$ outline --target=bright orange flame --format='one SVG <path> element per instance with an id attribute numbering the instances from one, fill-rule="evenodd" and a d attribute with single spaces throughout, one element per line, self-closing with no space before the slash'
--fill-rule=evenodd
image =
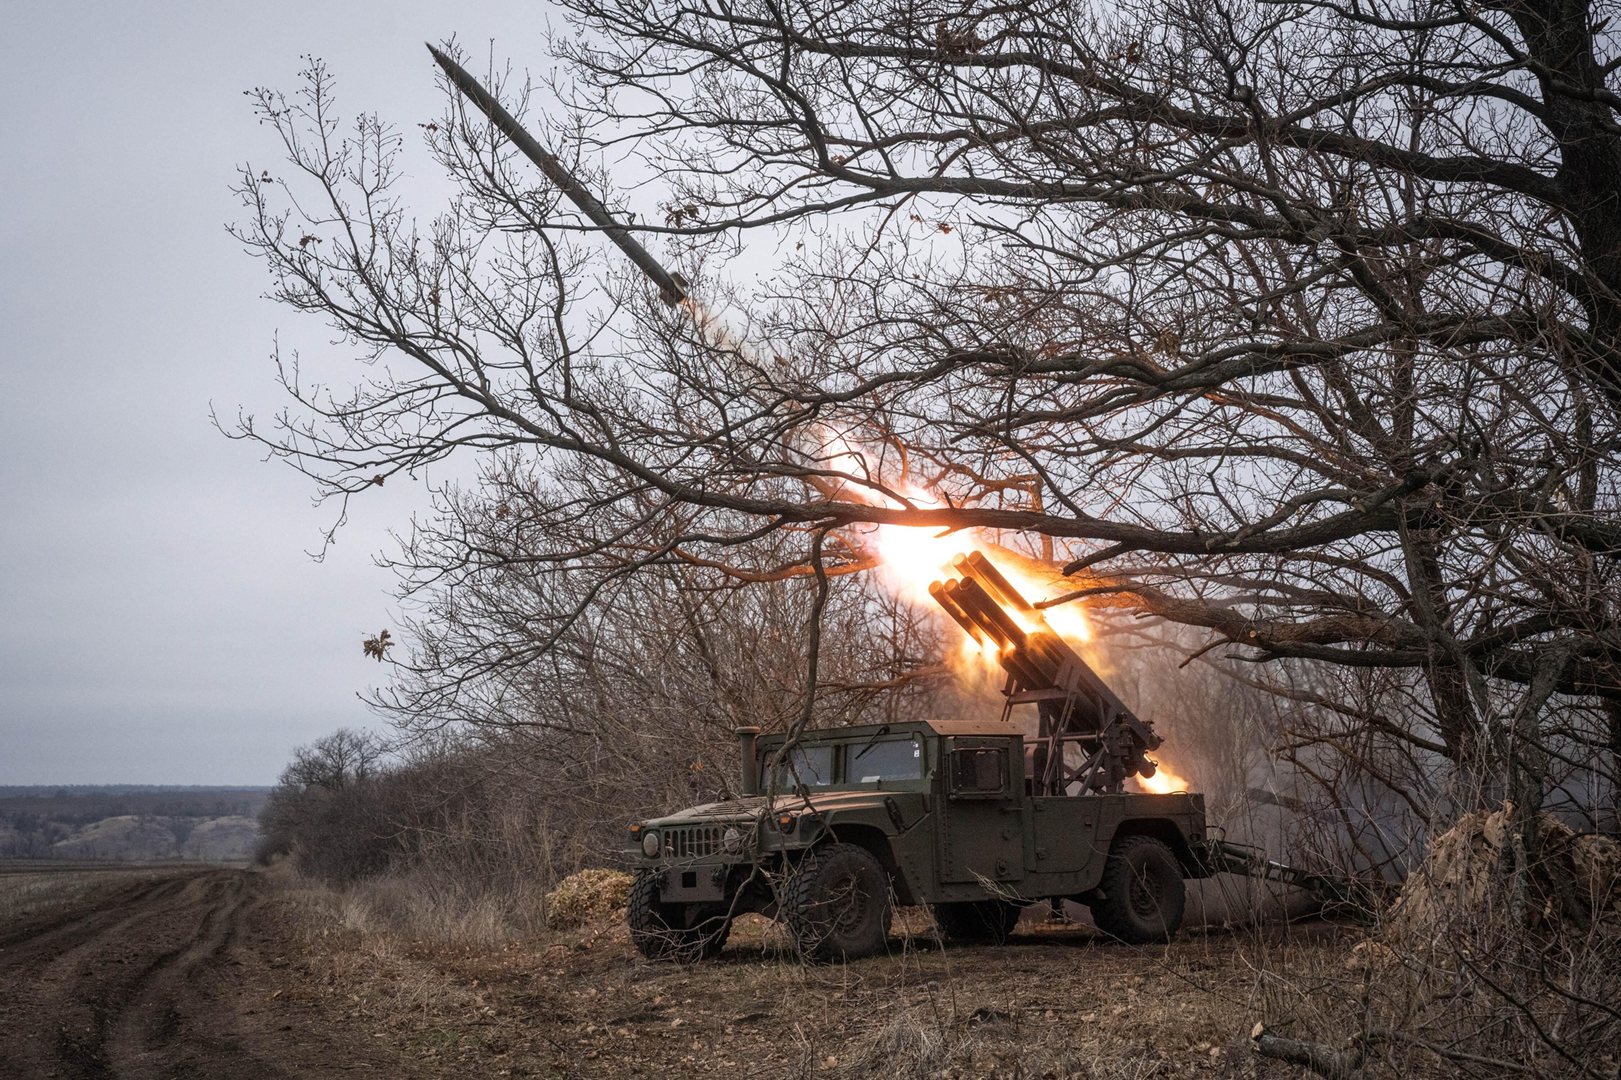
<path id="1" fill-rule="evenodd" d="M 1187 780 L 1166 767 L 1163 763 L 1157 763 L 1158 767 L 1155 775 L 1151 777 L 1138 776 L 1133 778 L 1134 784 L 1144 792 L 1155 794 L 1165 794 L 1182 791 L 1190 790 L 1191 786 Z"/>
<path id="2" fill-rule="evenodd" d="M 872 549 L 879 559 L 881 576 L 897 594 L 911 602 L 933 610 L 934 604 L 927 587 L 952 573 L 951 561 L 976 550 L 982 552 L 1026 599 L 1034 603 L 1047 595 L 1059 577 L 1058 569 L 1026 558 L 979 538 L 975 530 L 961 530 L 944 535 L 936 527 L 877 526 Z M 832 428 L 820 425 L 816 431 L 823 444 L 816 456 L 821 467 L 835 476 L 811 476 L 806 483 L 826 497 L 848 499 L 876 506 L 900 507 L 904 504 L 886 492 L 896 491 L 913 506 L 937 507 L 944 501 L 901 476 L 899 480 L 883 475 L 881 455 L 872 454 L 856 440 Z M 1031 613 L 1008 611 L 1026 633 L 1046 628 L 1075 646 L 1091 641 L 1091 626 L 1077 603 Z M 764 355 L 733 333 L 722 316 L 691 297 L 681 301 L 694 320 L 694 325 L 712 346 L 745 352 L 759 363 Z M 994 647 L 962 632 L 961 657 L 992 669 L 999 667 Z"/>
<path id="3" fill-rule="evenodd" d="M 1038 601 L 1048 590 L 1049 583 L 1028 572 L 1019 560 L 1006 551 L 979 540 L 967 529 L 943 535 L 935 528 L 882 525 L 877 528 L 872 548 L 880 561 L 879 574 L 898 595 L 916 604 L 932 606 L 928 585 L 952 574 L 952 561 L 977 550 L 986 556 L 1025 598 Z M 1090 640 L 1093 634 L 1083 611 L 1075 605 L 1028 612 L 1006 610 L 1026 633 L 1046 629 L 1076 645 Z M 977 641 L 964 632 L 961 649 L 963 656 L 993 666 L 997 658 L 993 643 Z"/>
<path id="4" fill-rule="evenodd" d="M 978 537 L 975 529 L 942 533 L 938 528 L 878 525 L 870 548 L 878 558 L 880 575 L 898 595 L 912 603 L 933 608 L 929 585 L 950 575 L 955 558 L 977 551 L 983 553 L 1021 595 L 1033 603 L 1042 599 L 1061 578 L 1057 567 L 1024 557 Z M 806 483 L 828 498 L 847 498 L 870 505 L 900 508 L 903 504 L 878 487 L 900 492 L 913 506 L 938 507 L 943 500 L 902 478 L 898 483 L 883 475 L 874 457 L 855 442 L 831 428 L 821 427 L 818 434 L 826 441 L 818 460 L 828 472 L 845 476 L 808 476 Z M 1047 628 L 1074 646 L 1092 641 L 1091 627 L 1080 605 L 1072 604 L 1030 612 L 1006 611 L 1026 633 Z M 758 359 L 760 354 L 726 327 L 724 320 L 690 297 L 682 302 L 702 334 L 717 347 L 734 348 Z M 962 665 L 994 670 L 1000 667 L 994 645 L 962 632 L 958 654 Z M 1133 777 L 1134 784 L 1147 793 L 1166 793 L 1188 789 L 1187 781 L 1160 763 L 1153 778 Z M 1101 658 L 1089 653 L 1087 660 L 1097 668 Z"/>
<path id="5" fill-rule="evenodd" d="M 880 577 L 898 595 L 912 603 L 933 608 L 928 585 L 951 575 L 953 560 L 975 551 L 982 552 L 1024 597 L 1033 602 L 1043 599 L 1058 576 L 1056 568 L 1037 563 L 984 540 L 974 529 L 942 532 L 938 527 L 876 526 L 869 548 L 878 560 Z M 902 496 L 913 507 L 936 507 L 943 501 L 909 481 L 879 480 L 871 456 L 843 436 L 823 430 L 831 455 L 825 459 L 830 467 L 859 480 L 841 485 L 840 495 L 874 505 L 898 507 L 904 505 L 886 493 L 858 481 L 870 478 Z M 1007 611 L 1026 633 L 1046 629 L 1077 646 L 1092 639 L 1091 628 L 1078 604 L 1029 612 Z M 994 644 L 977 640 L 964 632 L 960 648 L 961 659 L 989 668 L 998 668 Z"/>

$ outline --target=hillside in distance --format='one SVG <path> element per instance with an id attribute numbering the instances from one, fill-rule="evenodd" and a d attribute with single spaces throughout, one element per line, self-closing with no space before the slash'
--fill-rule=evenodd
<path id="1" fill-rule="evenodd" d="M 0 786 L 0 858 L 59 858 L 122 861 L 179 860 L 237 862 L 250 859 L 258 836 L 257 817 L 270 791 L 264 787 L 235 787 L 115 785 Z"/>

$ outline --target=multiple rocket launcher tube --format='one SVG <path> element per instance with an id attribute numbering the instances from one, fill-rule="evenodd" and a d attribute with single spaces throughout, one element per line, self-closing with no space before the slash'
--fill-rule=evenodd
<path id="1" fill-rule="evenodd" d="M 1153 776 L 1157 766 L 1145 756 L 1163 742 L 1148 722 L 1137 718 L 1068 644 L 1046 626 L 1043 617 L 1007 580 L 984 554 L 976 551 L 953 560 L 955 577 L 929 585 L 930 596 L 976 641 L 992 645 L 1009 678 L 1005 690 L 1009 704 L 1037 703 L 1041 723 L 1037 738 L 1046 742 L 1032 776 L 1038 790 L 1059 795 L 1077 783 L 1081 791 L 1118 792 L 1129 775 Z M 1081 749 L 1081 760 L 1071 767 L 1063 752 L 1072 742 Z M 1025 631 L 1020 621 L 1036 627 Z"/>
<path id="2" fill-rule="evenodd" d="M 976 552 L 954 559 L 953 570 L 960 576 L 930 584 L 930 595 L 975 641 L 991 643 L 1006 670 L 1028 690 L 1057 685 L 1059 670 L 1066 664 L 1081 663 L 1080 658 L 1056 635 L 1038 630 L 1027 633 L 1009 613 L 1009 609 L 1023 613 L 1027 622 L 1041 617 L 982 553 Z"/>

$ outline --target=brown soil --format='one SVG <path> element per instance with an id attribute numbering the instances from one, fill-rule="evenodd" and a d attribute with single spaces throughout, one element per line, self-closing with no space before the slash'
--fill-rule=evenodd
<path id="1" fill-rule="evenodd" d="M 688 966 L 648 963 L 634 954 L 617 919 L 491 948 L 412 942 L 382 931 L 346 929 L 342 898 L 309 895 L 259 872 L 194 869 L 112 885 L 76 907 L 0 926 L 0 1077 L 250 1077 L 254 1080 L 369 1073 L 397 1080 L 445 1076 L 762 1076 L 1283 1077 L 1295 1071 L 1254 1057 L 1246 1036 L 1256 1018 L 1287 1029 L 1290 1009 L 1269 986 L 1294 965 L 1338 967 L 1349 933 L 1325 924 L 1238 933 L 1188 933 L 1169 947 L 1133 948 L 1107 942 L 1086 926 L 1024 925 L 1007 948 L 941 946 L 922 913 L 909 912 L 892 939 L 892 954 L 839 966 L 805 967 L 785 956 L 777 930 L 750 916 L 716 962 Z"/>
<path id="2" fill-rule="evenodd" d="M 252 1077 L 258 1080 L 339 1073 L 385 1064 L 397 1076 L 413 1076 L 371 1038 L 282 998 L 278 989 L 292 963 L 262 876 L 239 869 L 182 869 L 100 889 L 68 908 L 32 915 L 0 929 L 0 1077 Z"/>

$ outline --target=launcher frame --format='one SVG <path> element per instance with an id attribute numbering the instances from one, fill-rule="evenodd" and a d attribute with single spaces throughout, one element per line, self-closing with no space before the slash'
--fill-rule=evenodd
<path id="1" fill-rule="evenodd" d="M 952 561 L 956 577 L 932 583 L 928 589 L 936 602 L 979 643 L 994 646 L 999 663 L 1006 671 L 1004 720 L 1011 720 L 1014 707 L 1035 703 L 1040 721 L 1036 738 L 1027 745 L 1026 773 L 1034 795 L 1119 794 L 1129 776 L 1154 776 L 1157 765 L 1146 755 L 1163 743 L 1150 722 L 1137 717 L 1074 650 L 1047 625 L 1043 615 L 1020 594 L 981 552 L 973 552 Z M 1078 750 L 1071 765 L 1071 746 Z M 1026 631 L 1020 621 L 1036 628 Z"/>

